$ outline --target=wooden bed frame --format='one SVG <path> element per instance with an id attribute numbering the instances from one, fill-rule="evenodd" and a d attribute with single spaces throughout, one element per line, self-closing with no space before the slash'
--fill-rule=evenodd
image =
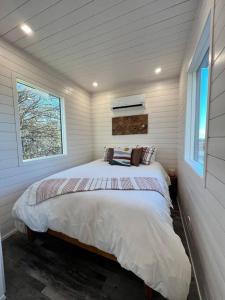
<path id="1" fill-rule="evenodd" d="M 67 242 L 92 253 L 96 254 L 111 260 L 117 262 L 117 260 L 115 256 L 106 252 L 103 251 L 97 248 L 80 242 L 76 239 L 70 237 L 62 233 L 51 230 L 49 230 L 48 229 L 47 234 L 55 237 Z M 152 300 L 152 293 L 153 293 L 152 289 L 145 284 L 144 285 L 145 292 L 146 298 L 148 300 Z M 25 227 L 27 228 L 27 234 L 28 238 L 30 241 L 34 241 L 36 237 L 36 232 L 32 231 L 29 227 Z"/>

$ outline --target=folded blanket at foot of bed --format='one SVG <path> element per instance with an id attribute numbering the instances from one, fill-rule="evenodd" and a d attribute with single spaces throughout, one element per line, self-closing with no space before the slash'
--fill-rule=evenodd
<path id="1" fill-rule="evenodd" d="M 153 177 L 124 177 L 118 178 L 114 177 L 112 178 L 61 178 L 44 180 L 40 182 L 33 184 L 30 188 L 31 190 L 36 191 L 36 196 L 35 200 L 29 201 L 28 205 L 36 205 L 51 198 L 69 193 L 83 192 L 87 191 L 106 190 L 137 190 L 154 191 L 160 193 L 163 197 L 167 198 L 167 195 L 163 188 L 157 179 Z"/>

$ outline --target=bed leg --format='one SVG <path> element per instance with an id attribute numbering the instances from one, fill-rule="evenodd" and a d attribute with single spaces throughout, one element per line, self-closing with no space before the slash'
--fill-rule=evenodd
<path id="1" fill-rule="evenodd" d="M 152 289 L 145 284 L 144 286 L 145 292 L 145 296 L 146 300 L 152 300 L 153 292 L 152 294 Z"/>
<path id="2" fill-rule="evenodd" d="M 29 241 L 32 242 L 35 240 L 36 236 L 35 237 L 35 232 L 33 231 L 28 227 L 27 228 L 27 236 Z"/>

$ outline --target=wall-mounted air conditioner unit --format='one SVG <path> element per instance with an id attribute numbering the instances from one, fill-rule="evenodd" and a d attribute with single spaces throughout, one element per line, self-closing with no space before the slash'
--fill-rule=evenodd
<path id="1" fill-rule="evenodd" d="M 122 109 L 137 108 L 145 108 L 145 95 L 143 94 L 139 95 L 135 95 L 124 97 L 118 98 L 113 101 L 112 105 L 112 109 L 113 111 L 117 111 Z"/>

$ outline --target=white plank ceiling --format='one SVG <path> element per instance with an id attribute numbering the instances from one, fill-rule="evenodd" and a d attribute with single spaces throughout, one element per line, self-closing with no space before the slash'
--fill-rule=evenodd
<path id="1" fill-rule="evenodd" d="M 98 91 L 106 90 L 122 84 L 136 82 L 146 82 L 152 80 L 178 76 L 181 66 L 188 37 L 190 33 L 198 1 L 194 0 L 0 0 L 0 36 L 11 43 L 27 52 L 60 72 L 89 91 L 94 91 L 92 81 L 99 81 Z M 25 22 L 34 30 L 33 36 L 26 36 L 19 27 Z M 158 66 L 162 66 L 162 73 L 156 77 L 154 70 Z"/>

